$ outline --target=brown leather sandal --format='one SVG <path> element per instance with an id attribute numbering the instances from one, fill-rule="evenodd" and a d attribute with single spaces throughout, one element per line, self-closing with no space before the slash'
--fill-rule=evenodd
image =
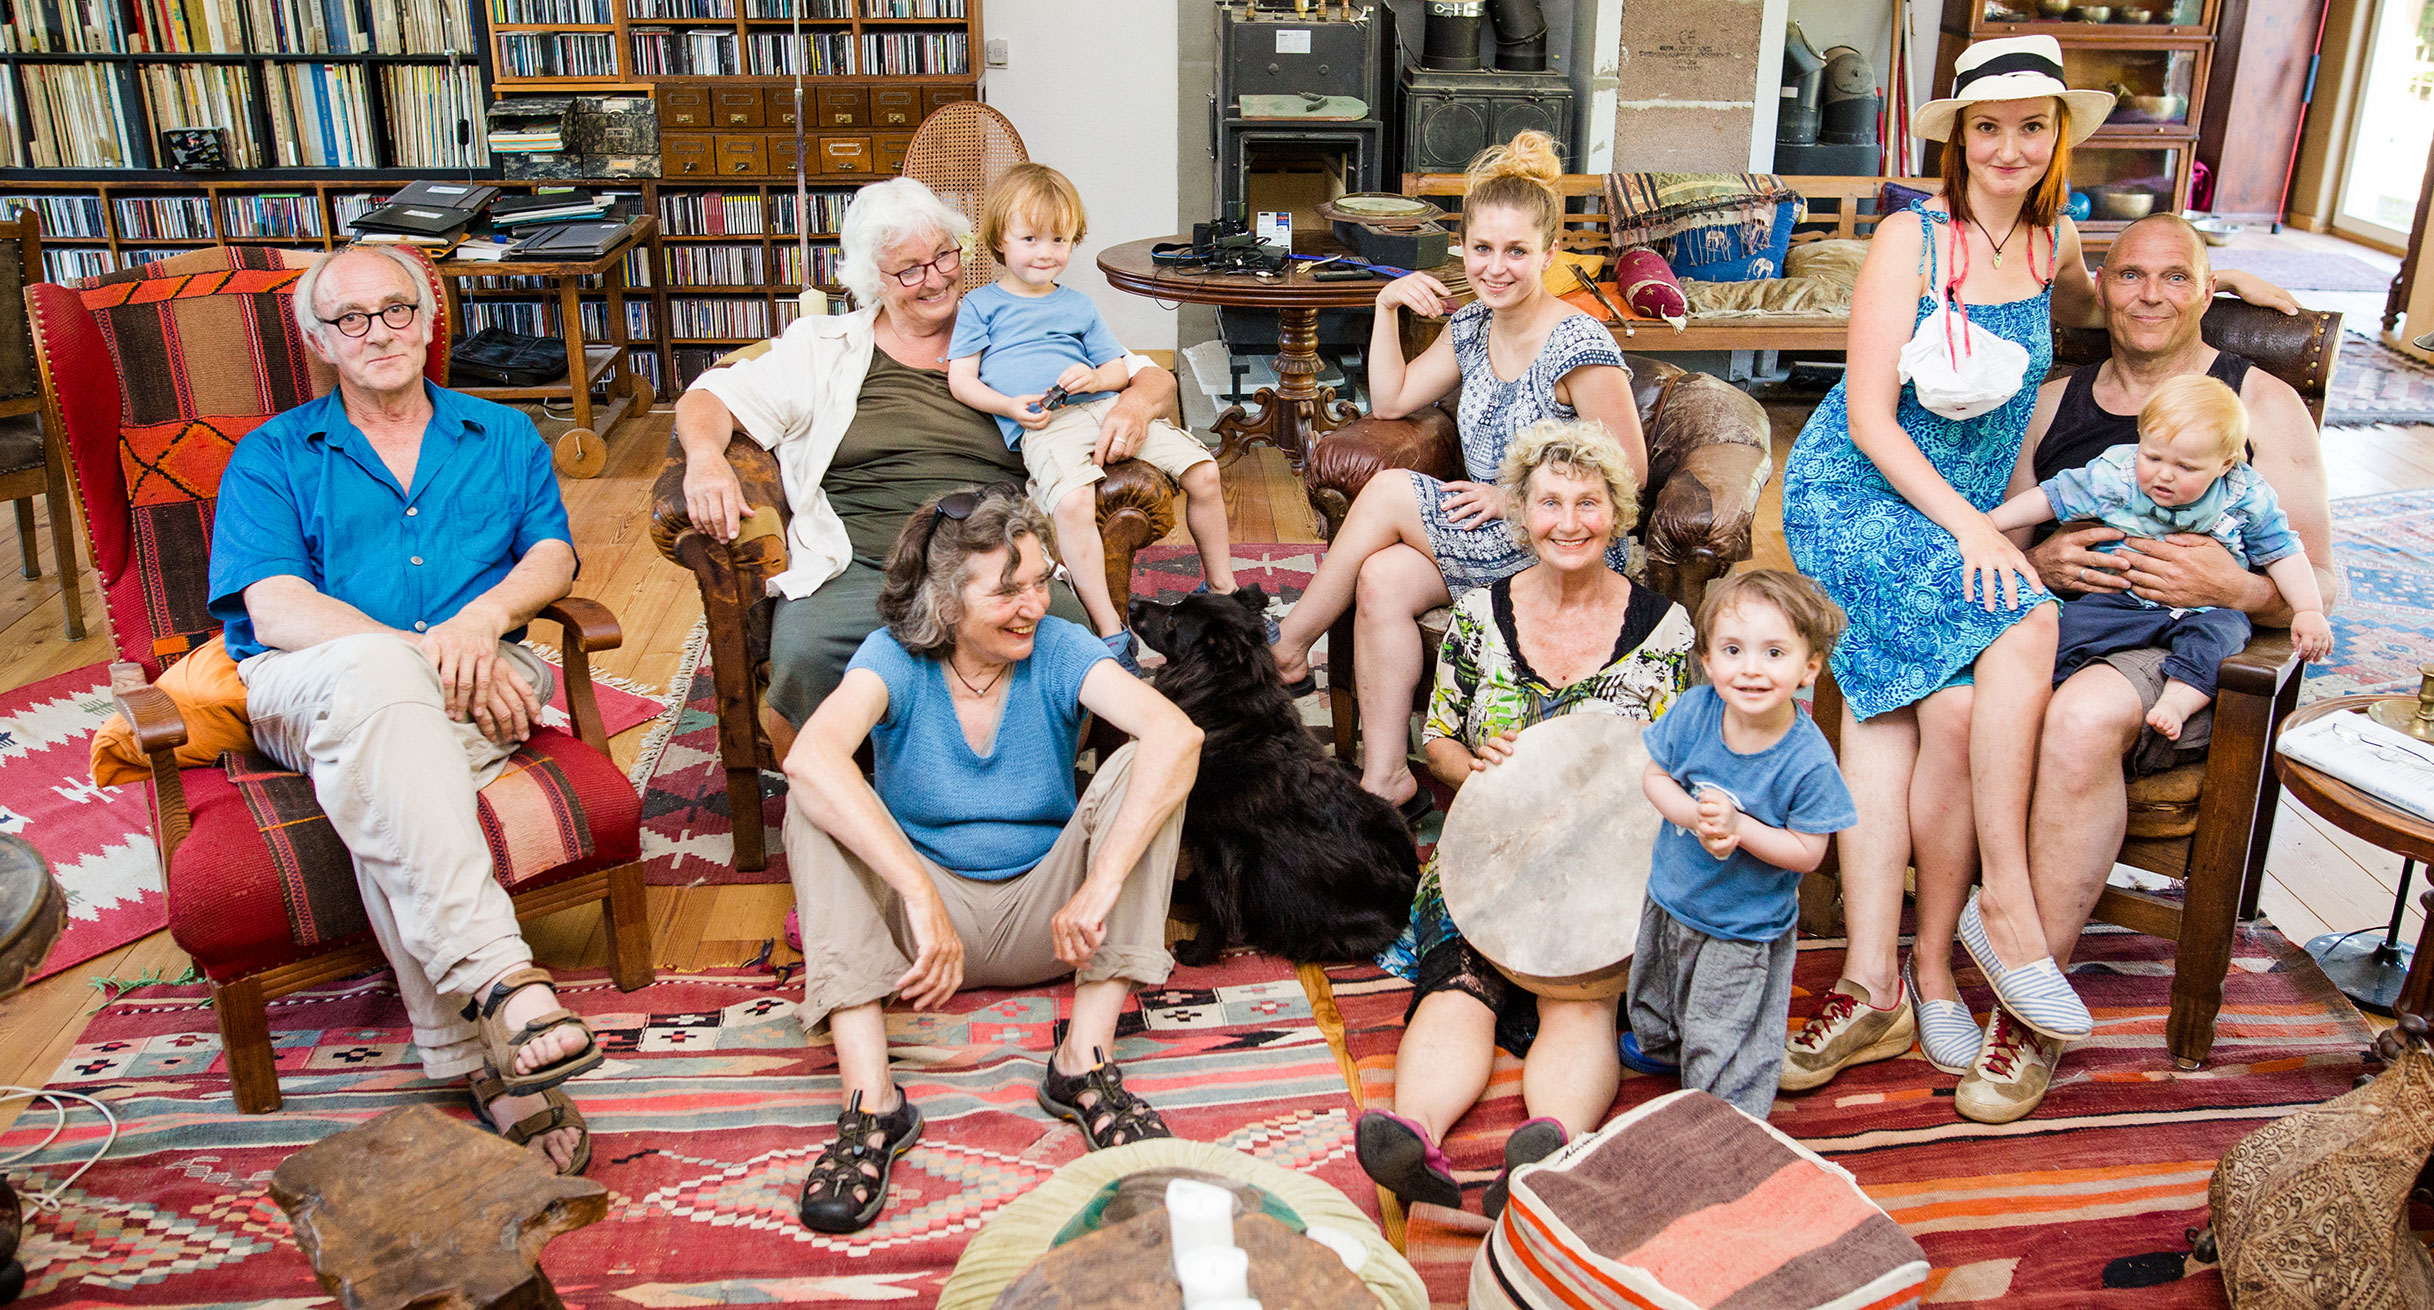
<path id="1" fill-rule="evenodd" d="M 532 985 L 555 987 L 549 972 L 529 966 L 512 971 L 500 978 L 484 996 L 467 1002 L 462 1015 L 477 1024 L 489 1070 L 509 1094 L 529 1095 L 553 1088 L 567 1080 L 600 1066 L 605 1055 L 584 1020 L 562 1006 L 548 1011 L 511 1034 L 499 1015 L 510 995 Z M 523 1073 L 513 1072 L 517 1053 L 534 1039 L 554 1029 L 571 1025 L 584 1033 L 584 1046 L 557 1061 Z"/>
<path id="2" fill-rule="evenodd" d="M 1045 1075 L 1035 1097 L 1046 1113 L 1077 1125 L 1092 1151 L 1153 1138 L 1172 1137 L 1172 1133 L 1154 1108 L 1124 1086 L 1117 1066 L 1105 1058 L 1103 1051 L 1094 1050 L 1095 1066 L 1082 1075 L 1065 1075 L 1056 1069 L 1052 1050 Z"/>
<path id="3" fill-rule="evenodd" d="M 475 1113 L 480 1122 L 510 1143 L 521 1148 L 552 1132 L 572 1127 L 578 1134 L 578 1144 L 567 1166 L 556 1171 L 562 1176 L 584 1175 L 591 1158 L 591 1142 L 585 1118 L 564 1091 L 554 1087 L 540 1091 L 547 1107 L 503 1128 L 489 1114 L 489 1104 L 503 1096 L 518 1095 L 487 1071 L 472 1075 L 468 1084 Z"/>

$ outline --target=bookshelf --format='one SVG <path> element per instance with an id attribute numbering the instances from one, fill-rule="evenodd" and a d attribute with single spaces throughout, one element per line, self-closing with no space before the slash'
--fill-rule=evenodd
<path id="1" fill-rule="evenodd" d="M 980 0 L 0 0 L 0 214 L 23 204 L 43 211 L 47 277 L 81 278 L 221 241 L 327 249 L 348 239 L 347 222 L 411 177 L 482 177 L 512 191 L 571 185 L 622 197 L 631 213 L 657 215 L 667 233 L 660 267 L 638 252 L 627 310 L 633 364 L 670 396 L 729 348 L 783 330 L 806 283 L 838 295 L 836 227 L 855 187 L 899 172 L 914 129 L 943 104 L 979 97 Z M 660 124 L 661 178 L 500 180 L 481 113 L 492 95 L 650 95 Z M 466 288 L 459 332 L 495 325 L 555 333 L 560 307 L 543 289 L 503 278 Z M 252 153 L 241 157 L 233 130 L 229 171 L 192 174 L 155 167 L 158 126 L 241 126 Z M 793 59 L 805 60 L 805 145 L 810 155 L 810 268 L 803 268 L 795 237 Z M 634 38 L 690 34 L 686 58 L 734 59 L 735 74 L 639 71 Z M 356 120 L 310 144 L 290 129 L 300 117 L 317 127 L 333 76 L 361 87 Z M 110 139 L 123 145 L 115 160 L 97 151 L 60 164 L 33 165 L 31 131 L 45 121 L 58 145 Z M 605 337 L 606 300 L 587 293 L 580 306 L 592 340 Z M 109 21 L 65 31 L 46 13 L 96 13 Z M 470 119 L 470 151 L 451 153 L 455 116 Z M 400 131 L 400 114 L 418 122 L 447 121 L 447 133 Z M 804 4 L 804 46 L 792 46 L 790 4 Z M 31 86 L 47 99 L 38 121 Z"/>

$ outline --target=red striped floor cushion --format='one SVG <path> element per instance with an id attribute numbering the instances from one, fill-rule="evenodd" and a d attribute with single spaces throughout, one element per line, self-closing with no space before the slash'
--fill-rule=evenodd
<path id="1" fill-rule="evenodd" d="M 1919 1297 L 1930 1268 L 1919 1245 L 1861 1191 L 1851 1176 L 1772 1128 L 1704 1091 L 1682 1091 L 1653 1100 L 1542 1162 L 1514 1172 L 1510 1202 L 1474 1259 L 1469 1297 L 1471 1310 L 1619 1310 L 1656 1306 L 1751 1310 L 1887 1310 Z"/>
<path id="2" fill-rule="evenodd" d="M 310 782 L 258 754 L 228 755 L 218 765 L 181 771 L 194 829 L 171 862 L 168 881 L 169 921 L 173 936 L 210 978 L 223 981 L 318 952 L 368 931 L 350 862 L 314 799 Z M 639 853 L 639 798 L 613 762 L 564 732 L 539 728 L 480 795 L 479 818 L 501 883 L 516 892 L 635 860 Z"/>

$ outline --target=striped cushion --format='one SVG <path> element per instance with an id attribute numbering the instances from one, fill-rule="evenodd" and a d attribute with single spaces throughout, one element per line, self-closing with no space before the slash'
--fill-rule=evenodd
<path id="1" fill-rule="evenodd" d="M 1862 1310 L 1901 1305 L 1921 1295 L 1930 1268 L 1919 1245 L 1864 1195 L 1848 1173 L 1705 1091 L 1682 1091 L 1652 1101 L 1513 1176 L 1510 1203 L 1474 1259 L 1469 1293 L 1471 1310 L 1612 1310 L 1693 1306 L 1711 1310 Z"/>
<path id="2" fill-rule="evenodd" d="M 194 828 L 172 859 L 168 883 L 172 935 L 210 977 L 221 981 L 314 953 L 369 930 L 351 861 L 319 807 L 309 780 L 254 752 L 224 756 L 218 767 L 181 770 Z M 504 771 L 478 794 L 478 816 L 500 884 L 516 892 L 638 859 L 639 798 L 612 761 L 563 732 L 541 728 L 513 755 Z"/>

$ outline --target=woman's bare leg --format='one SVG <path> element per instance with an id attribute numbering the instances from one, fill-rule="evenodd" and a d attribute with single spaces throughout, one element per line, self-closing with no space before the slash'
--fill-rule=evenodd
<path id="1" fill-rule="evenodd" d="M 1374 475 L 1356 498 L 1307 590 L 1280 621 L 1280 637 L 1273 649 L 1285 681 L 1293 682 L 1309 674 L 1308 650 L 1354 604 L 1358 576 L 1369 557 L 1384 548 L 1401 543 L 1427 556 L 1429 549 L 1409 470 L 1387 469 Z"/>
<path id="2" fill-rule="evenodd" d="M 1617 1052 L 1617 1007 L 1614 1001 L 1563 1001 L 1539 998 L 1539 1033 L 1524 1062 L 1522 1095 L 1529 1117 L 1551 1117 L 1561 1122 L 1569 1138 L 1595 1129 L 1603 1120 L 1618 1091 L 1621 1069 Z"/>
<path id="3" fill-rule="evenodd" d="M 1355 690 L 1361 714 L 1362 788 L 1399 805 L 1417 792 L 1419 784 L 1408 767 L 1408 725 L 1426 657 L 1418 619 L 1430 609 L 1448 603 L 1450 596 L 1433 558 L 1406 545 L 1391 545 L 1371 555 L 1359 574 L 1354 636 L 1357 650 Z"/>
<path id="4" fill-rule="evenodd" d="M 2113 666 L 2100 660 L 2079 670 L 2054 691 L 2045 717 L 2031 818 L 2030 866 L 2037 907 L 2049 951 L 2066 967 L 2102 891 L 2126 832 L 2127 804 L 2122 758 L 2137 742 L 2145 711 L 2137 689 Z"/>
<path id="5" fill-rule="evenodd" d="M 1975 665 L 1975 694 L 1969 738 L 1973 801 L 1983 884 L 1979 910 L 1998 958 L 2009 966 L 2025 966 L 2049 954 L 2028 870 L 2028 816 L 2039 740 L 2051 689 L 2057 632 L 2057 605 L 2040 605 L 1982 652 Z"/>
<path id="6" fill-rule="evenodd" d="M 1429 994 L 1415 1009 L 1398 1046 L 1395 1070 L 1394 1112 L 1422 1126 L 1432 1143 L 1442 1144 L 1451 1128 L 1479 1099 L 1487 1088 L 1495 1051 L 1495 1014 L 1483 1003 L 1466 993 L 1449 990 Z M 1610 1042 L 1607 1056 L 1614 1057 Z"/>
<path id="7" fill-rule="evenodd" d="M 1952 973 L 1957 924 L 1977 871 L 1977 840 L 1971 796 L 1970 741 L 1974 687 L 1958 686 L 1933 693 L 1917 705 L 1918 751 L 1909 794 L 1911 861 L 1917 872 L 1915 903 L 1917 931 L 1912 956 L 1914 978 L 1925 997 L 1938 1000 L 1959 1000 L 1959 992 Z"/>
<path id="8" fill-rule="evenodd" d="M 1919 729 L 1915 709 L 1906 706 L 1861 722 L 1845 706 L 1840 745 L 1840 767 L 1855 803 L 1858 822 L 1837 837 L 1846 934 L 1850 940 L 1842 976 L 1866 988 L 1871 1004 L 1889 1006 L 1898 992 L 1897 949 L 1905 873 L 1910 863 L 1910 785 L 1919 752 Z"/>

